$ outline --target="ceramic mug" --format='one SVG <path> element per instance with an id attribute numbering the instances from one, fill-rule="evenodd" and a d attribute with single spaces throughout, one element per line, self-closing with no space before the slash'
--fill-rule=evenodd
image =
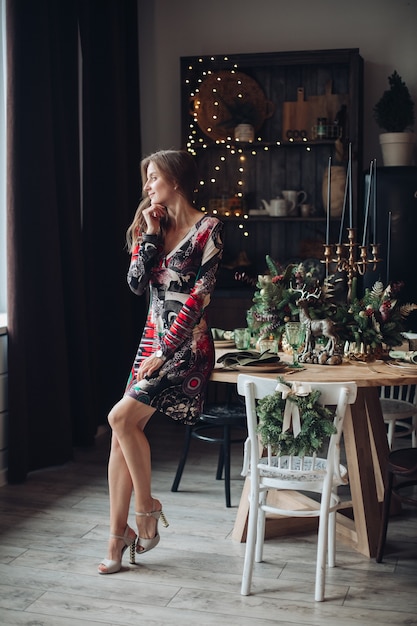
<path id="1" fill-rule="evenodd" d="M 303 190 L 285 190 L 281 192 L 283 196 L 289 203 L 288 214 L 293 216 L 298 214 L 299 210 L 299 206 L 305 201 L 307 197 L 307 193 Z"/>
<path id="2" fill-rule="evenodd" d="M 407 335 L 409 346 L 409 350 L 412 351 L 417 351 L 417 334 L 413 333 L 415 334 L 408 333 Z"/>
<path id="3" fill-rule="evenodd" d="M 282 217 L 288 215 L 289 205 L 288 201 L 284 199 L 275 199 L 270 201 L 270 210 L 269 212 L 271 216 Z"/>

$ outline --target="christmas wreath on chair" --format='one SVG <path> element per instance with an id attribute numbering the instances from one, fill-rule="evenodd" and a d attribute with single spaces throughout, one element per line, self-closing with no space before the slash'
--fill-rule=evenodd
<path id="1" fill-rule="evenodd" d="M 313 390 L 302 383 L 293 382 L 291 389 L 280 377 L 276 392 L 259 400 L 257 404 L 258 427 L 261 443 L 265 446 L 270 445 L 274 454 L 285 455 L 310 456 L 321 449 L 325 440 L 337 431 L 334 424 L 335 411 L 319 403 L 320 390 Z"/>

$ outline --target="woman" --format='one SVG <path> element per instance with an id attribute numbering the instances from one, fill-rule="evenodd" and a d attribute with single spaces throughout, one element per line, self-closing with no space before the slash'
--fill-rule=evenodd
<path id="1" fill-rule="evenodd" d="M 111 574 L 120 570 L 124 551 L 129 547 L 132 563 L 136 553 L 141 554 L 155 547 L 159 541 L 158 519 L 167 525 L 161 503 L 151 495 L 151 464 L 150 447 L 144 432 L 145 425 L 156 411 L 184 424 L 191 425 L 197 421 L 202 408 L 205 390 L 214 362 L 214 345 L 203 314 L 215 286 L 215 275 L 222 253 L 221 222 L 196 210 L 193 204 L 193 196 L 198 182 L 196 166 L 190 154 L 184 151 L 160 151 L 144 159 L 141 165 L 144 197 L 127 232 L 127 242 L 132 255 L 127 282 L 134 293 L 141 295 L 150 289 L 150 302 L 147 320 L 123 398 L 112 408 L 108 420 L 113 431 L 108 470 L 110 505 L 110 536 L 107 556 L 98 567 L 99 574 Z M 132 489 L 134 493 L 135 511 L 138 535 L 127 525 Z"/>

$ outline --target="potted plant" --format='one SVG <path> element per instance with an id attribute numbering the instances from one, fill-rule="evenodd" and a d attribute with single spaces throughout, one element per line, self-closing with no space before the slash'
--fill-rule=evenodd
<path id="1" fill-rule="evenodd" d="M 414 104 L 407 87 L 398 73 L 394 71 L 392 75 L 388 77 L 390 88 L 385 91 L 374 107 L 373 112 L 374 118 L 378 125 L 384 132 L 380 134 L 380 142 L 384 165 L 408 165 L 412 164 L 415 139 L 412 129 L 415 119 Z"/>

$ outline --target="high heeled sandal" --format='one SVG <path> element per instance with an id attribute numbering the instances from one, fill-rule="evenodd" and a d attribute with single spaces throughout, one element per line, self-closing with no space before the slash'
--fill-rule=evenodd
<path id="1" fill-rule="evenodd" d="M 121 550 L 120 560 L 103 559 L 103 561 L 99 564 L 105 566 L 107 571 L 98 570 L 98 574 L 108 574 L 117 573 L 121 568 L 122 564 L 122 560 L 124 553 L 129 546 L 130 550 L 130 564 L 135 564 L 135 548 L 137 536 L 135 533 L 134 537 L 129 537 L 128 534 L 131 529 L 127 525 L 123 536 L 112 534 L 110 534 L 110 538 L 114 538 L 119 539 L 124 541 L 124 545 Z"/>
<path id="2" fill-rule="evenodd" d="M 168 527 L 169 524 L 165 515 L 162 510 L 147 512 L 135 512 L 135 515 L 141 517 L 152 517 L 157 520 L 155 532 L 155 536 L 151 539 L 143 538 L 138 535 L 136 545 L 136 553 L 140 555 L 151 550 L 152 549 L 157 546 L 160 540 L 160 536 L 158 530 L 158 523 L 160 518 L 163 527 Z"/>

